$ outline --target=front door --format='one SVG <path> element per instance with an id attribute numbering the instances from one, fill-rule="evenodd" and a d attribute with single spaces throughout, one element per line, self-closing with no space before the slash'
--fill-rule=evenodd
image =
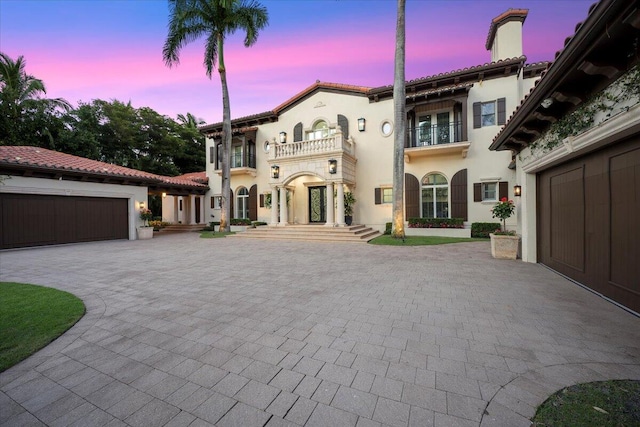
<path id="1" fill-rule="evenodd" d="M 200 214 L 200 197 L 196 196 L 195 197 L 195 222 L 196 224 L 200 224 L 200 219 L 201 221 Z"/>
<path id="2" fill-rule="evenodd" d="M 322 186 L 323 187 L 309 187 L 309 213 L 310 223 L 322 223 L 326 222 L 326 187 Z"/>

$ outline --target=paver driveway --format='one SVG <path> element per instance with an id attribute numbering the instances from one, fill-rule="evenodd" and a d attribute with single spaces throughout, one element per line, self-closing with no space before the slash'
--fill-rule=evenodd
<path id="1" fill-rule="evenodd" d="M 167 236 L 147 241 L 118 241 L 24 250 L 0 253 L 0 280 L 46 285 L 69 291 L 84 299 L 88 314 L 65 335 L 32 357 L 0 375 L 0 425 L 163 426 L 270 426 L 293 425 L 320 426 L 429 426 L 528 425 L 535 407 L 554 391 L 566 385 L 600 378 L 640 378 L 640 319 L 538 265 L 490 259 L 488 242 L 404 248 L 367 245 L 226 239 L 199 239 L 197 234 Z"/>

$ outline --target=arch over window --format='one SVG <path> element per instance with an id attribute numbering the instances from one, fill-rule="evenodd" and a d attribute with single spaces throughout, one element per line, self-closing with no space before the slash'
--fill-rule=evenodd
<path id="1" fill-rule="evenodd" d="M 336 130 L 335 127 L 331 128 L 327 122 L 323 119 L 321 119 L 316 121 L 313 125 L 311 130 L 306 132 L 306 140 L 313 140 L 326 138 L 331 135 L 335 134 Z"/>
<path id="2" fill-rule="evenodd" d="M 447 178 L 443 175 L 439 173 L 430 173 L 423 178 L 422 183 L 422 217 L 427 218 L 449 218 L 449 187 Z"/>
<path id="3" fill-rule="evenodd" d="M 240 187 L 236 193 L 236 218 L 244 219 L 249 218 L 249 191 L 244 187 Z"/>

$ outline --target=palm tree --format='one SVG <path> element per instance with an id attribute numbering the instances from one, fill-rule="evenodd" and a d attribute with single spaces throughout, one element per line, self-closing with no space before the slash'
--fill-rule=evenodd
<path id="1" fill-rule="evenodd" d="M 258 32 L 268 24 L 268 14 L 266 8 L 254 0 L 170 0 L 170 18 L 168 35 L 163 48 L 163 58 L 168 67 L 179 63 L 179 53 L 182 47 L 201 37 L 205 37 L 205 50 L 204 63 L 209 79 L 216 64 L 221 79 L 223 108 L 222 149 L 222 190 L 220 231 L 230 231 L 230 166 L 228 157 L 231 149 L 231 125 L 229 97 L 224 59 L 224 41 L 226 36 L 242 29 L 245 33 L 244 45 L 250 48 L 257 40 Z"/>
<path id="2" fill-rule="evenodd" d="M 197 129 L 198 126 L 206 124 L 204 120 L 200 118 L 196 118 L 192 113 L 187 113 L 186 116 L 182 114 L 177 114 L 177 121 L 182 125 L 188 128 Z"/>
<path id="3" fill-rule="evenodd" d="M 27 126 L 27 121 L 33 121 L 36 115 L 49 115 L 54 113 L 56 109 L 70 110 L 71 106 L 67 101 L 61 98 L 51 99 L 45 98 L 46 89 L 42 80 L 36 78 L 25 71 L 26 63 L 22 55 L 15 61 L 5 54 L 0 52 L 0 139 L 3 143 L 16 144 L 33 141 L 33 135 L 29 135 L 34 126 Z M 49 129 L 38 129 L 41 134 L 51 136 Z"/>
<path id="4" fill-rule="evenodd" d="M 394 118 L 395 122 L 394 145 L 393 179 L 392 232 L 392 236 L 396 238 L 405 238 L 403 211 L 404 171 L 404 150 L 406 127 L 406 114 L 405 103 L 406 99 L 405 88 L 405 0 L 398 0 L 397 15 L 395 61 L 394 82 L 393 94 L 394 102 Z"/>

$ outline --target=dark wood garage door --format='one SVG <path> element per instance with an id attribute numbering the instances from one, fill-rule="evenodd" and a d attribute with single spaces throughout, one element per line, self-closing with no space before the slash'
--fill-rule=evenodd
<path id="1" fill-rule="evenodd" d="M 538 258 L 542 263 L 635 311 L 640 313 L 640 136 L 637 135 L 618 144 L 538 174 Z"/>
<path id="2" fill-rule="evenodd" d="M 0 194 L 0 245 L 1 249 L 35 246 L 128 238 L 128 199 L 122 199 L 36 195 Z"/>

